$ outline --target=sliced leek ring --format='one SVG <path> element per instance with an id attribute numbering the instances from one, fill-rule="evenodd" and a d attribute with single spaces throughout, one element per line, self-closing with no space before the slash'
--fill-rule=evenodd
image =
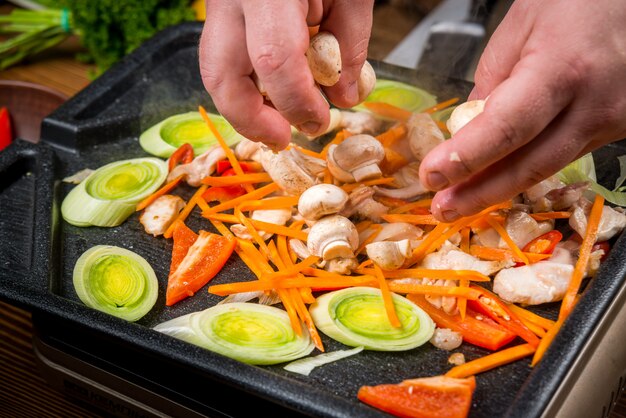
<path id="1" fill-rule="evenodd" d="M 129 321 L 135 321 L 146 315 L 155 304 L 158 294 L 158 282 L 154 271 L 150 265 L 144 258 L 133 252 L 119 247 L 99 245 L 91 248 L 81 255 L 75 265 L 73 273 L 73 282 L 77 295 L 84 304 L 90 307 Z"/>
<path id="2" fill-rule="evenodd" d="M 248 364 L 268 365 L 291 361 L 308 355 L 315 347 L 305 328 L 301 337 L 293 331 L 287 313 L 283 310 L 274 307 L 252 303 L 230 303 L 212 307 L 203 311 L 190 314 L 157 325 L 154 329 L 158 331 Z"/>
<path id="3" fill-rule="evenodd" d="M 387 103 L 411 112 L 418 112 L 433 106 L 437 103 L 435 96 L 422 89 L 410 85 L 405 83 L 384 79 L 377 79 L 375 88 L 365 100 L 364 102 L 380 102 Z M 359 104 L 355 109 L 366 111 L 368 110 L 363 104 Z"/>
<path id="4" fill-rule="evenodd" d="M 167 177 L 167 165 L 163 160 L 152 158 L 139 158 L 110 163 L 96 170 L 71 191 L 64 200 L 61 207 L 62 216 L 68 223 L 78 226 L 103 226 L 110 227 L 119 225 L 134 212 L 137 203 L 156 191 Z"/>
<path id="5" fill-rule="evenodd" d="M 363 346 L 366 350 L 385 351 L 403 351 L 412 349 L 424 344 L 432 337 L 435 327 L 434 322 L 424 311 L 407 299 L 397 294 L 392 294 L 395 308 L 402 327 L 398 328 L 392 327 L 388 319 L 381 294 L 380 289 L 365 287 L 354 287 L 331 292 L 318 297 L 315 303 L 310 306 L 310 312 L 317 328 L 330 337 L 346 345 L 354 347 Z"/>
<path id="6" fill-rule="evenodd" d="M 141 134 L 139 141 L 142 148 L 150 154 L 163 158 L 167 158 L 178 148 L 185 143 L 189 143 L 193 147 L 195 155 L 200 155 L 218 142 L 202 118 L 199 112 L 193 111 L 171 116 L 151 127 Z M 243 138 L 221 115 L 209 114 L 210 118 L 228 145 L 233 146 Z"/>

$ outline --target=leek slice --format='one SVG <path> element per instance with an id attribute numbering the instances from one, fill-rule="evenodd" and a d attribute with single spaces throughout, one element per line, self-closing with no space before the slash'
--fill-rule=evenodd
<path id="1" fill-rule="evenodd" d="M 375 88 L 365 100 L 365 102 L 384 102 L 406 110 L 412 112 L 418 112 L 433 106 L 437 103 L 435 96 L 422 89 L 412 86 L 408 84 L 396 81 L 384 79 L 377 79 Z M 368 111 L 368 110 L 363 104 L 359 104 L 355 109 Z"/>
<path id="2" fill-rule="evenodd" d="M 560 180 L 567 184 L 586 181 L 590 183 L 590 188 L 593 192 L 602 196 L 609 202 L 621 206 L 626 206 L 626 193 L 617 187 L 612 191 L 599 184 L 597 181 L 595 166 L 592 154 L 588 153 L 568 165 L 557 174 Z M 620 166 L 622 165 L 620 159 Z"/>
<path id="3" fill-rule="evenodd" d="M 80 300 L 86 305 L 93 308 L 129 321 L 135 321 L 141 318 L 149 312 L 155 304 L 158 294 L 158 282 L 154 271 L 150 265 L 144 258 L 133 252 L 119 247 L 99 245 L 91 248 L 81 255 L 75 265 L 73 273 L 73 284 Z"/>
<path id="4" fill-rule="evenodd" d="M 269 365 L 294 360 L 308 355 L 314 348 L 314 344 L 306 330 L 299 336 L 293 331 L 287 313 L 279 308 L 251 303 L 230 303 L 212 307 L 203 311 L 189 314 L 157 325 L 154 329 L 158 331 L 248 364 Z"/>
<path id="5" fill-rule="evenodd" d="M 178 148 L 185 143 L 189 143 L 193 147 L 195 155 L 200 155 L 218 142 L 202 118 L 199 112 L 193 111 L 171 116 L 151 127 L 141 134 L 139 141 L 142 148 L 147 152 L 158 157 L 167 158 Z M 233 146 L 243 138 L 221 115 L 209 114 L 210 118 L 228 145 Z"/>
<path id="6" fill-rule="evenodd" d="M 424 311 L 404 297 L 396 294 L 392 294 L 396 312 L 403 327 L 395 328 L 390 325 L 385 309 L 380 289 L 365 287 L 354 287 L 331 292 L 318 297 L 315 303 L 310 306 L 310 312 L 317 328 L 330 337 L 346 345 L 354 347 L 362 346 L 369 350 L 384 351 L 400 351 L 409 350 L 424 344 L 432 337 L 435 327 L 434 322 Z"/>
<path id="7" fill-rule="evenodd" d="M 303 375 L 308 376 L 314 368 L 337 361 L 350 356 L 355 355 L 363 351 L 364 347 L 360 346 L 349 350 L 340 350 L 321 354 L 314 357 L 309 357 L 294 361 L 283 367 L 285 370 Z"/>
<path id="8" fill-rule="evenodd" d="M 70 192 L 63 201 L 61 208 L 62 217 L 69 223 L 78 226 L 118 226 L 134 212 L 137 203 L 157 190 L 167 177 L 167 166 L 164 161 L 154 158 L 139 158 L 110 163 L 100 168 L 91 174 Z"/>

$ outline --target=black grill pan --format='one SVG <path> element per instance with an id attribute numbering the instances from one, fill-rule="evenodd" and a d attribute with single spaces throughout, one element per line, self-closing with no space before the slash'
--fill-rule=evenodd
<path id="1" fill-rule="evenodd" d="M 145 156 L 137 138 L 144 129 L 172 114 L 196 109 L 199 104 L 215 110 L 200 80 L 197 59 L 197 42 L 202 27 L 198 24 L 184 24 L 167 30 L 142 46 L 49 116 L 43 123 L 40 144 L 18 141 L 0 154 L 0 298 L 32 310 L 42 323 L 65 325 L 68 339 L 82 340 L 84 355 L 97 357 L 104 368 L 128 374 L 129 379 L 175 397 L 201 413 L 239 416 L 245 406 L 257 405 L 258 410 L 280 416 L 297 415 L 332 417 L 378 417 L 387 415 L 361 403 L 355 398 L 359 386 L 399 382 L 404 379 L 441 374 L 448 370 L 448 353 L 428 345 L 403 353 L 365 352 L 315 370 L 309 378 L 284 371 L 281 366 L 259 367 L 246 365 L 153 331 L 151 327 L 166 320 L 215 305 L 220 298 L 202 291 L 170 308 L 163 306 L 172 242 L 145 234 L 136 214 L 117 228 L 78 228 L 65 223 L 60 216 L 60 202 L 72 187 L 61 182 L 62 178 L 84 168 L 95 168 L 116 160 Z M 620 239 L 539 366 L 531 370 L 528 359 L 479 375 L 470 417 L 540 417 L 566 377 L 571 372 L 598 324 L 607 320 L 608 308 L 624 286 L 626 267 L 624 239 Z M 118 245 L 143 255 L 155 269 L 161 287 L 156 307 L 137 323 L 130 323 L 83 306 L 72 288 L 72 269 L 77 258 L 91 246 L 101 244 Z M 454 96 L 465 98 L 471 86 L 463 81 L 446 79 L 380 63 L 373 63 L 379 77 L 404 81 L 429 90 L 443 100 Z M 595 153 L 598 174 L 607 185 L 618 174 L 615 156 L 625 153 L 626 146 L 618 142 Z M 254 278 L 244 264 L 235 256 L 211 283 L 215 284 Z M 460 348 L 468 360 L 487 354 L 485 350 L 465 344 Z M 212 228 L 197 213 L 188 221 L 193 230 Z M 534 309 L 540 314 L 554 319 L 559 305 L 551 304 Z M 345 348 L 341 344 L 323 337 L 327 351 Z M 175 373 L 174 380 L 163 378 L 165 370 Z M 208 394 L 198 388 L 210 388 Z"/>

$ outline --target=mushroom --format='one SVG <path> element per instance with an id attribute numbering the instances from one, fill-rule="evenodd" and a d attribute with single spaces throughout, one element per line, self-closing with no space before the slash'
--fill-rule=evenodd
<path id="1" fill-rule="evenodd" d="M 339 43 L 333 34 L 322 31 L 312 37 L 306 55 L 309 67 L 316 82 L 324 86 L 332 86 L 340 80 L 342 65 Z"/>
<path id="2" fill-rule="evenodd" d="M 158 198 L 145 209 L 139 219 L 140 223 L 144 226 L 146 232 L 155 236 L 162 235 L 168 228 L 185 205 L 185 203 L 183 199 L 177 196 L 171 195 L 163 195 Z"/>
<path id="3" fill-rule="evenodd" d="M 369 95 L 375 87 L 376 83 L 376 75 L 374 69 L 368 61 L 365 61 L 363 66 L 361 69 L 359 77 L 357 81 L 359 102 L 363 102 Z"/>
<path id="4" fill-rule="evenodd" d="M 360 186 L 350 193 L 348 202 L 340 213 L 342 216 L 350 217 L 356 214 L 360 217 L 369 219 L 375 222 L 379 222 L 382 216 L 388 212 L 389 208 L 373 199 L 374 191 L 373 187 L 364 186 Z"/>
<path id="5" fill-rule="evenodd" d="M 214 172 L 217 162 L 226 158 L 226 155 L 223 149 L 219 145 L 215 145 L 202 154 L 196 157 L 191 163 L 179 165 L 172 170 L 167 177 L 167 181 L 169 182 L 181 175 L 183 175 L 187 183 L 191 186 L 195 187 L 200 186 L 202 179 L 210 175 Z"/>
<path id="6" fill-rule="evenodd" d="M 399 241 L 385 241 L 377 242 L 366 245 L 366 251 L 369 258 L 383 270 L 395 270 L 401 268 L 407 258 L 411 255 L 412 251 L 410 240 L 406 239 Z"/>
<path id="7" fill-rule="evenodd" d="M 444 142 L 445 139 L 442 132 L 429 114 L 425 113 L 413 113 L 407 122 L 408 131 L 407 136 L 410 148 L 412 153 L 417 160 L 421 162 L 429 151 L 430 151 L 438 145 Z"/>
<path id="8" fill-rule="evenodd" d="M 348 111 L 331 108 L 330 111 L 330 122 L 328 128 L 320 135 L 323 135 L 338 129 L 346 129 L 354 135 L 363 133 L 372 134 L 381 130 L 383 126 L 386 122 L 369 112 L 357 111 Z M 310 140 L 315 139 L 315 137 L 308 137 Z"/>
<path id="9" fill-rule="evenodd" d="M 357 229 L 349 219 L 339 215 L 331 215 L 319 219 L 311 228 L 308 235 L 307 246 L 311 253 L 326 260 L 330 260 L 336 258 L 350 258 L 354 257 L 354 252 L 358 247 L 359 242 Z"/>
<path id="10" fill-rule="evenodd" d="M 456 107 L 452 112 L 446 124 L 447 127 L 452 136 L 453 136 L 464 126 L 479 114 L 483 112 L 486 100 L 473 100 L 464 103 Z"/>
<path id="11" fill-rule="evenodd" d="M 381 177 L 382 173 L 378 165 L 385 158 L 384 148 L 376 138 L 365 134 L 351 136 L 338 145 L 330 145 L 327 156 L 328 168 L 333 176 L 340 181 L 351 183 Z"/>
<path id="12" fill-rule="evenodd" d="M 298 210 L 305 220 L 314 221 L 326 215 L 336 214 L 342 210 L 349 198 L 347 193 L 342 189 L 334 185 L 328 184 L 319 184 L 311 187 L 304 191 L 301 195 L 298 202 Z"/>
<path id="13" fill-rule="evenodd" d="M 328 261 L 324 268 L 331 273 L 335 273 L 345 275 L 349 275 L 357 268 L 359 263 L 355 257 L 351 257 L 347 258 L 337 257 L 339 258 L 334 258 Z"/>
<path id="14" fill-rule="evenodd" d="M 377 195 L 406 200 L 414 199 L 430 192 L 423 186 L 419 178 L 419 162 L 413 162 L 399 169 L 393 176 L 396 184 L 401 187 L 394 189 L 375 186 L 373 187 Z"/>
<path id="15" fill-rule="evenodd" d="M 275 153 L 268 148 L 263 146 L 260 151 L 260 161 L 264 169 L 270 176 L 275 183 L 288 195 L 297 196 L 304 192 L 305 190 L 314 185 L 314 176 L 305 171 L 294 159 L 290 150 L 285 150 Z"/>
<path id="16" fill-rule="evenodd" d="M 397 241 L 405 239 L 417 240 L 421 238 L 424 232 L 422 229 L 412 224 L 400 222 L 395 222 L 391 223 L 380 224 L 378 229 L 369 228 L 365 229 L 359 236 L 360 242 L 364 242 L 370 235 L 376 231 L 379 231 L 372 242 L 387 241 Z"/>

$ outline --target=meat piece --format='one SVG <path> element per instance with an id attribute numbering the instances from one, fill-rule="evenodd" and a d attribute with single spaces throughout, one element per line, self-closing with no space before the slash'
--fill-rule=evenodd
<path id="1" fill-rule="evenodd" d="M 519 211 L 511 211 L 507 217 L 505 223 L 505 229 L 513 241 L 519 248 L 523 248 L 526 244 L 535 238 L 553 229 L 553 223 L 549 221 L 538 222 L 527 213 Z M 507 248 L 508 246 L 502 239 L 498 247 Z"/>
<path id="2" fill-rule="evenodd" d="M 502 270 L 495 276 L 492 290 L 507 302 L 529 305 L 536 305 L 561 300 L 565 294 L 573 273 L 574 268 L 571 264 L 557 263 L 549 260 L 514 268 L 509 268 Z"/>
<path id="3" fill-rule="evenodd" d="M 525 200 L 532 206 L 534 212 L 544 212 L 552 210 L 552 201 L 545 196 L 552 190 L 562 188 L 566 184 L 559 180 L 557 176 L 551 176 L 526 190 L 524 193 Z"/>
<path id="4" fill-rule="evenodd" d="M 422 261 L 421 267 L 432 269 L 444 269 L 467 270 L 471 270 L 479 272 L 485 275 L 491 275 L 504 268 L 509 267 L 514 263 L 511 261 L 485 261 L 477 258 L 460 250 L 448 243 L 443 246 L 441 250 L 427 255 Z"/>
<path id="5" fill-rule="evenodd" d="M 185 201 L 180 197 L 172 195 L 163 195 L 156 199 L 153 203 L 146 207 L 139 219 L 140 223 L 144 226 L 146 232 L 155 236 L 162 235 L 168 228 L 175 219 L 179 213 L 185 206 Z"/>
<path id="6" fill-rule="evenodd" d="M 430 341 L 435 347 L 449 351 L 458 348 L 461 344 L 463 340 L 460 333 L 447 328 L 436 328 Z"/>
<path id="7" fill-rule="evenodd" d="M 201 185 L 201 180 L 210 175 L 214 172 L 217 162 L 226 158 L 226 155 L 224 151 L 219 145 L 215 145 L 202 154 L 198 156 L 190 163 L 177 166 L 168 175 L 167 182 L 171 181 L 180 175 L 184 175 L 184 179 L 190 186 L 197 187 Z"/>
<path id="8" fill-rule="evenodd" d="M 589 182 L 578 182 L 567 186 L 552 190 L 546 194 L 546 198 L 552 203 L 552 210 L 559 211 L 568 209 L 583 197 L 584 192 L 589 189 Z"/>
<path id="9" fill-rule="evenodd" d="M 622 231 L 626 226 L 626 215 L 606 205 L 603 208 L 601 219 L 598 229 L 597 242 L 607 241 Z M 569 226 L 578 233 L 581 237 L 585 236 L 587 225 L 587 221 L 591 206 L 590 202 L 583 198 L 576 203 L 575 208 L 569 219 Z"/>

